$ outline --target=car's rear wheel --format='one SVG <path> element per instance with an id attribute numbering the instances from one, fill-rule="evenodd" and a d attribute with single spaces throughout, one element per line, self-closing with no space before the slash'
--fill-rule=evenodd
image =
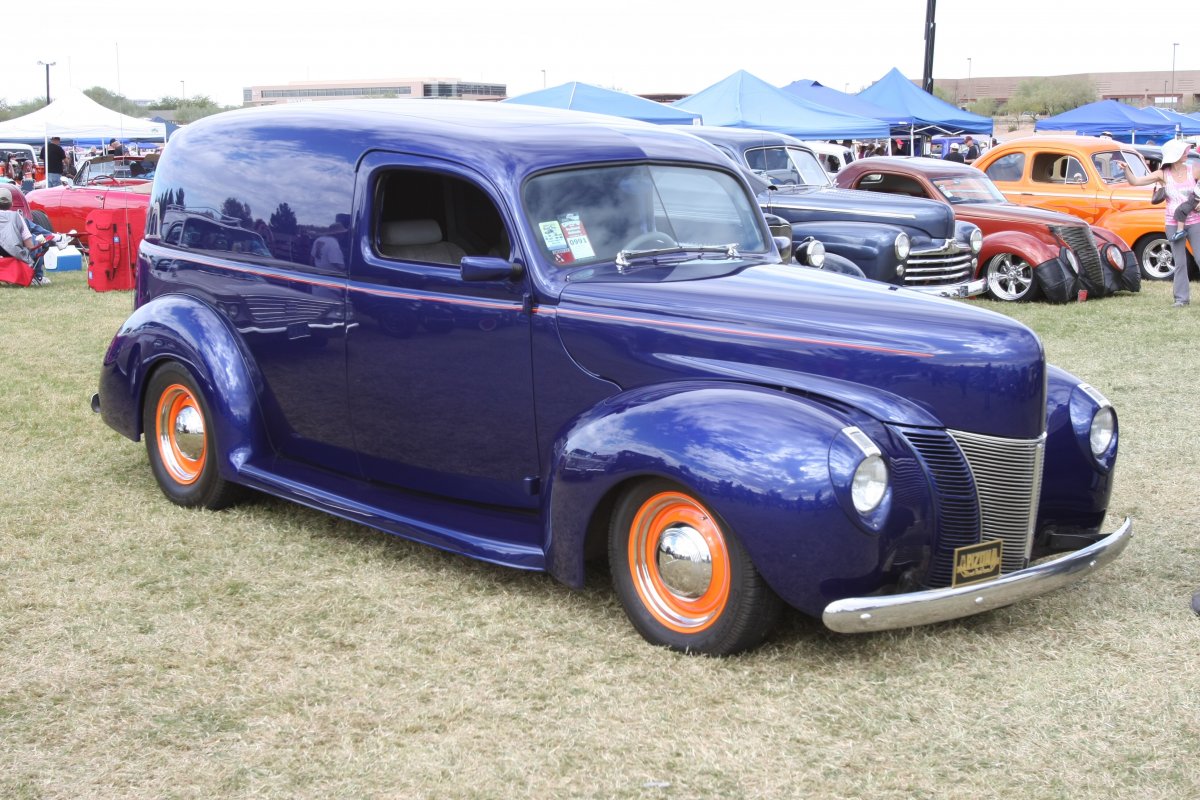
<path id="1" fill-rule="evenodd" d="M 1009 253 L 1001 253 L 989 259 L 986 270 L 987 291 L 995 298 L 1004 301 L 1027 301 L 1035 299 L 1039 293 L 1039 288 L 1036 282 L 1033 267 L 1020 257 Z"/>
<path id="2" fill-rule="evenodd" d="M 667 481 L 655 480 L 641 483 L 625 493 L 617 505 L 609 530 L 609 555 L 614 587 L 632 624 L 647 641 L 681 651 L 714 655 L 728 655 L 758 645 L 775 624 L 783 603 L 766 584 L 742 546 L 724 522 L 689 491 Z"/>
<path id="3" fill-rule="evenodd" d="M 1167 280 L 1173 278 L 1175 267 L 1171 246 L 1164 233 L 1153 233 L 1143 237 L 1136 243 L 1134 248 L 1142 275 L 1146 280 Z"/>
<path id="4" fill-rule="evenodd" d="M 160 488 L 171 501 L 185 507 L 201 507 L 213 510 L 227 507 L 237 500 L 242 488 L 222 478 L 217 467 L 217 450 L 210 414 L 202 394 L 188 370 L 176 362 L 169 362 L 155 371 L 149 382 L 143 409 L 143 431 L 152 471 Z"/>

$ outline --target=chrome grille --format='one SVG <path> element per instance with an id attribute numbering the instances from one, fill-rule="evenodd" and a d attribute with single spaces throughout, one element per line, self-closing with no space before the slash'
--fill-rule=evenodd
<path id="1" fill-rule="evenodd" d="M 244 301 L 253 321 L 260 324 L 266 323 L 285 324 L 316 321 L 326 315 L 336 304 L 324 301 L 257 295 L 245 295 Z"/>
<path id="2" fill-rule="evenodd" d="M 1095 286 L 1100 287 L 1104 286 L 1104 278 L 1100 255 L 1090 228 L 1083 226 L 1050 226 L 1050 230 L 1064 242 L 1075 254 L 1079 261 L 1084 275 Z"/>
<path id="3" fill-rule="evenodd" d="M 929 250 L 913 250 L 907 262 L 904 283 L 908 287 L 924 287 L 956 284 L 971 280 L 974 275 L 975 259 L 970 250 L 960 247 L 956 242 L 948 241 L 942 248 Z"/>
<path id="4" fill-rule="evenodd" d="M 1028 565 L 1041 486 L 1045 436 L 1032 440 L 1007 439 L 957 431 L 950 431 L 966 457 L 973 474 L 979 497 L 982 540 L 1001 539 L 1003 544 L 1002 572 L 1021 570 Z"/>
<path id="5" fill-rule="evenodd" d="M 1010 573 L 1028 566 L 1041 488 L 1045 436 L 1033 440 L 1001 438 L 959 431 L 923 431 L 905 430 L 903 434 L 925 463 L 934 485 L 934 495 L 939 508 L 939 527 L 933 547 L 933 554 L 926 582 L 932 586 L 950 585 L 954 549 L 983 540 L 1000 539 L 1003 543 L 1002 573 Z"/>

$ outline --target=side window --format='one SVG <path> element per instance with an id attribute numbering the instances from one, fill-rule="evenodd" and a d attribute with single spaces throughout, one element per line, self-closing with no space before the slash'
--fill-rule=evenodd
<path id="1" fill-rule="evenodd" d="M 1072 156 L 1055 153 L 1039 153 L 1034 159 L 1031 179 L 1036 182 L 1061 184 L 1086 182 L 1086 172 L 1080 162 Z"/>
<path id="2" fill-rule="evenodd" d="M 395 260 L 457 267 L 464 256 L 488 256 L 511 259 L 511 244 L 499 211 L 489 196 L 476 185 L 460 177 L 428 171 L 399 169 L 386 172 L 376 186 L 376 206 L 378 212 L 372 233 L 372 245 L 381 256 Z"/>
<path id="3" fill-rule="evenodd" d="M 1023 175 L 1025 164 L 1025 153 L 1018 152 L 1007 155 L 998 159 L 987 168 L 986 173 L 994 182 L 1012 182 L 1019 181 Z"/>

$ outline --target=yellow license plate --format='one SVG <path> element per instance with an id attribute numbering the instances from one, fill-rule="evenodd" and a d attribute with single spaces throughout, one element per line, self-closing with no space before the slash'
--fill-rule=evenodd
<path id="1" fill-rule="evenodd" d="M 990 580 L 1000 576 L 1002 559 L 1002 540 L 991 540 L 954 549 L 952 586 L 960 586 Z"/>

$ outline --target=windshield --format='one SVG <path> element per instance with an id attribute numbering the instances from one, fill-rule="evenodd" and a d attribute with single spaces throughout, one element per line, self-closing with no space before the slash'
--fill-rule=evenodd
<path id="1" fill-rule="evenodd" d="M 772 146 L 749 149 L 745 153 L 746 164 L 757 174 L 767 179 L 773 185 L 830 186 L 829 176 L 811 152 L 807 150 L 794 147 Z"/>
<path id="2" fill-rule="evenodd" d="M 981 173 L 977 175 L 964 175 L 949 177 L 937 178 L 933 180 L 934 185 L 951 204 L 981 203 L 1002 203 L 1007 201 L 990 179 Z"/>
<path id="3" fill-rule="evenodd" d="M 1126 175 L 1120 168 L 1115 166 L 1116 162 L 1124 163 L 1129 173 L 1137 177 L 1148 175 L 1150 171 L 1141 156 L 1135 153 L 1117 150 L 1093 153 L 1092 160 L 1101 179 L 1107 184 L 1126 182 Z"/>
<path id="4" fill-rule="evenodd" d="M 744 263 L 739 254 L 764 254 L 772 251 L 759 210 L 733 175 L 697 166 L 640 165 L 573 169 L 540 175 L 528 181 L 523 192 L 524 203 L 541 251 L 549 263 L 562 269 L 597 264 L 628 264 L 642 254 L 656 254 L 654 264 L 711 261 Z"/>

